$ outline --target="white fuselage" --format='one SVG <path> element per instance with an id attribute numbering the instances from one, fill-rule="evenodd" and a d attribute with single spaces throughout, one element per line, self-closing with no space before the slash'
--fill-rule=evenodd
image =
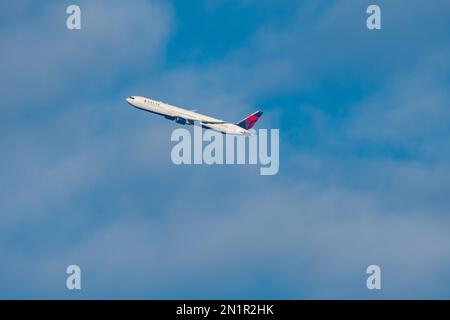
<path id="1" fill-rule="evenodd" d="M 137 96 L 133 96 L 126 99 L 129 104 L 137 108 L 157 114 L 161 115 L 169 119 L 174 120 L 182 124 L 194 124 L 194 122 L 201 122 L 202 126 L 206 127 L 225 134 L 246 135 L 251 135 L 251 132 L 235 124 L 201 114 L 194 111 L 187 110 L 183 108 L 177 107 L 160 101 L 156 101 L 148 98 Z"/>

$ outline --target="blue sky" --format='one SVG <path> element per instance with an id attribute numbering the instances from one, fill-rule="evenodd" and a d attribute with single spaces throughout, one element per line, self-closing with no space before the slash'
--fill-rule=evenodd
<path id="1" fill-rule="evenodd" d="M 0 298 L 158 298 L 269 298 L 273 299 L 356 298 L 450 298 L 450 197 L 450 58 L 450 4 L 445 1 L 274 1 L 270 0 L 140 1 L 41 1 L 6 1 L 0 16 L 0 148 Z M 123 99 L 131 95 L 141 95 L 192 108 L 217 117 L 236 121 L 259 108 L 265 111 L 258 128 L 280 128 L 280 170 L 277 176 L 260 176 L 256 166 L 174 166 L 170 159 L 170 135 L 176 124 L 129 107 Z M 66 266 L 78 263 L 82 270 L 82 291 L 75 292 L 65 289 Z M 382 30 L 370 32 L 366 27 L 366 7 L 375 2 L 382 9 Z M 382 291 L 367 291 L 365 269 L 372 263 L 382 268 Z M 65 29 L 67 5 L 80 4 L 83 28 L 78 32 Z"/>

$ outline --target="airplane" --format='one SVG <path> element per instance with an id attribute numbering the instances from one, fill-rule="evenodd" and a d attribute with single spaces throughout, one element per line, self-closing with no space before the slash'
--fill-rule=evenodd
<path id="1" fill-rule="evenodd" d="M 253 134 L 250 130 L 257 122 L 263 113 L 262 111 L 258 111 L 245 118 L 236 124 L 213 118 L 199 113 L 194 110 L 189 110 L 171 105 L 166 103 L 139 96 L 130 96 L 125 100 L 131 105 L 136 108 L 153 113 L 164 116 L 166 119 L 173 120 L 178 123 L 184 125 L 191 125 L 195 122 L 201 123 L 202 127 L 207 129 L 211 129 L 224 134 L 241 135 L 249 135 Z"/>

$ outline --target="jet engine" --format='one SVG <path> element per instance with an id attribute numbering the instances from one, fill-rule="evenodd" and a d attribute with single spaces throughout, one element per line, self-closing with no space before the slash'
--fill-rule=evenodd
<path id="1" fill-rule="evenodd" d="M 188 125 L 192 124 L 192 122 L 184 118 L 178 117 L 176 117 L 175 119 L 175 123 L 176 122 L 183 125 Z"/>

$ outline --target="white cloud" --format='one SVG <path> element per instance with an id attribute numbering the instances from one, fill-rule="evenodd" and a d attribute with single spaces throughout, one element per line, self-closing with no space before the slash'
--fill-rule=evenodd
<path id="1" fill-rule="evenodd" d="M 370 198 L 358 193 L 328 188 L 312 189 L 309 184 L 283 185 L 274 189 L 272 184 L 259 185 L 254 185 L 252 192 L 234 198 L 237 202 L 233 212 L 217 208 L 199 216 L 184 212 L 169 210 L 161 220 L 142 218 L 135 220 L 128 217 L 107 225 L 65 253 L 28 263 L 34 265 L 35 275 L 42 280 L 32 285 L 19 283 L 18 292 L 40 292 L 44 297 L 68 293 L 56 289 L 59 277 L 55 276 L 64 264 L 75 261 L 81 265 L 88 278 L 84 296 L 101 298 L 118 296 L 137 297 L 182 297 L 179 292 L 185 292 L 188 296 L 200 297 L 207 291 L 212 298 L 254 297 L 256 288 L 262 288 L 254 283 L 265 273 L 267 283 L 275 284 L 279 291 L 267 293 L 268 297 L 289 292 L 290 297 L 303 298 L 371 297 L 365 286 L 365 268 L 372 263 L 381 265 L 385 279 L 382 296 L 402 298 L 428 298 L 436 296 L 435 286 L 449 277 L 443 270 L 450 268 L 448 219 L 437 224 L 418 212 L 404 212 L 386 211 Z M 211 207 L 215 201 L 204 199 L 203 206 Z M 308 285 L 308 293 L 303 293 L 304 285 Z"/>
<path id="2" fill-rule="evenodd" d="M 123 15 L 123 3 L 119 1 L 110 1 L 105 5 L 98 1 L 79 1 L 82 13 L 82 30 L 70 31 L 66 27 L 65 21 L 67 17 L 65 4 L 61 2 L 56 3 L 42 4 L 37 13 L 33 15 L 25 11 L 23 17 L 18 17 L 16 24 L 13 20 L 1 33 L 0 43 L 2 74 L 2 85 L 0 89 L 2 112 L 17 114 L 19 106 L 24 112 L 30 113 L 34 111 L 33 105 L 49 104 L 54 110 L 61 103 L 60 99 L 75 99 L 79 96 L 101 92 L 106 88 L 109 88 L 121 78 L 139 76 L 151 70 L 162 53 L 171 30 L 172 14 L 170 5 L 159 2 L 134 1 L 127 4 L 127 14 Z"/>
<path id="3" fill-rule="evenodd" d="M 447 58 L 450 53 L 450 48 L 445 45 L 437 51 L 424 57 L 416 66 L 392 79 L 383 91 L 361 104 L 356 105 L 353 118 L 348 126 L 349 134 L 356 139 L 367 139 L 371 141 L 386 142 L 405 148 L 416 148 L 422 144 L 432 143 L 441 137 L 447 137 L 450 133 L 448 126 L 450 119 L 450 112 L 448 108 L 450 101 L 450 96 L 446 79 L 450 73 L 450 66 Z"/>

